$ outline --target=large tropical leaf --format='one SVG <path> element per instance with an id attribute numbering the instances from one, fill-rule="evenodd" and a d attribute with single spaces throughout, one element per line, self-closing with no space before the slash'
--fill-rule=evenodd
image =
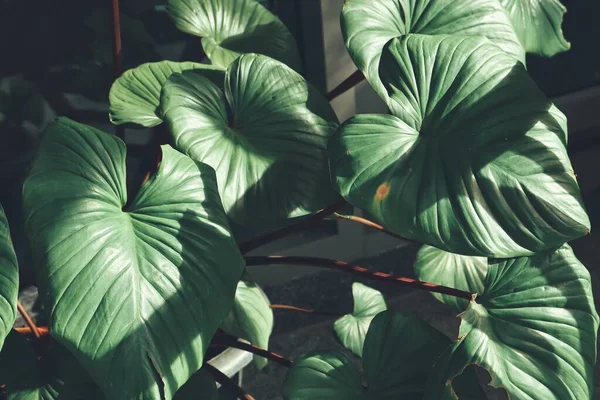
<path id="1" fill-rule="evenodd" d="M 300 60 L 298 50 L 293 36 L 287 28 L 276 16 L 255 0 L 167 0 L 167 10 L 179 30 L 202 38 L 202 45 L 206 54 L 213 64 L 225 68 L 243 53 L 257 53 L 267 55 L 284 63 L 298 71 L 300 67 Z"/>
<path id="2" fill-rule="evenodd" d="M 223 86 L 224 71 L 218 67 L 190 62 L 180 62 L 163 61 L 152 63 L 146 63 L 127 71 L 115 81 L 111 88 L 109 96 L 109 114 L 111 122 L 117 125 L 130 124 L 146 127 L 151 127 L 162 123 L 162 112 L 160 108 L 160 94 L 163 85 L 172 74 L 192 69 L 205 76 L 219 86 Z"/>
<path id="3" fill-rule="evenodd" d="M 1 204 L 0 205 L 0 351 L 2 348 L 6 337 L 9 333 L 13 326 L 16 318 L 16 307 L 18 294 L 19 280 L 19 276 L 17 260 L 12 244 L 11 236 L 7 219 Z"/>
<path id="4" fill-rule="evenodd" d="M 265 294 L 257 284 L 251 281 L 248 276 L 244 276 L 238 283 L 233 307 L 221 324 L 221 329 L 226 332 L 236 337 L 244 339 L 257 346 L 264 349 L 269 349 L 269 340 L 273 327 L 273 313 Z M 268 363 L 264 357 L 254 356 L 254 360 L 258 368 L 261 369 Z"/>
<path id="5" fill-rule="evenodd" d="M 566 51 L 570 48 L 570 44 L 564 38 L 561 25 L 566 8 L 561 4 L 559 0 L 499 0 L 502 5 L 506 10 L 512 22 L 514 28 L 524 48 L 528 52 L 546 56 L 552 56 L 560 52 Z"/>
<path id="6" fill-rule="evenodd" d="M 334 326 L 334 331 L 342 344 L 356 355 L 362 358 L 363 347 L 365 338 L 372 320 L 379 313 L 386 310 L 387 306 L 383 297 L 380 292 L 356 281 L 352 286 L 352 290 L 354 302 L 354 312 L 351 314 L 347 314 L 335 321 Z"/>
<path id="7" fill-rule="evenodd" d="M 346 45 L 355 63 L 385 102 L 390 100 L 379 79 L 379 62 L 385 44 L 391 39 L 410 33 L 430 35 L 450 34 L 461 36 L 486 36 L 508 54 L 523 62 L 525 61 L 525 53 L 505 12 L 497 0 L 346 0 L 342 11 L 341 26 Z"/>
<path id="8" fill-rule="evenodd" d="M 488 260 L 484 257 L 465 256 L 444 251 L 431 246 L 425 245 L 419 250 L 414 267 L 417 276 L 419 280 L 446 286 L 473 293 L 482 293 L 487 269 Z M 442 302 L 450 306 L 457 311 L 464 311 L 469 304 L 468 300 L 448 295 L 433 293 L 436 298 Z"/>
<path id="9" fill-rule="evenodd" d="M 448 353 L 438 367 L 439 386 L 430 393 L 428 399 L 438 399 L 445 382 L 449 382 L 467 365 L 476 364 L 488 370 L 492 378 L 491 386 L 505 388 L 512 398 L 537 400 L 591 399 L 593 394 L 593 380 L 599 319 L 595 309 L 589 273 L 577 259 L 570 248 L 566 245 L 558 250 L 539 253 L 532 257 L 490 261 L 483 294 L 461 316 L 460 339 Z"/>
<path id="10" fill-rule="evenodd" d="M 194 400 L 198 399 L 207 400 L 219 400 L 219 395 L 215 381 L 211 374 L 204 369 L 201 369 L 189 379 L 187 383 L 180 388 L 175 395 L 174 400 Z"/>
<path id="11" fill-rule="evenodd" d="M 241 56 L 226 71 L 225 93 L 207 79 L 191 71 L 173 75 L 164 86 L 161 98 L 161 106 L 164 111 L 165 120 L 173 136 L 176 147 L 193 158 L 211 165 L 216 170 L 220 193 L 227 213 L 237 223 L 254 227 L 281 223 L 284 219 L 302 216 L 321 209 L 335 201 L 335 196 L 328 173 L 327 142 L 337 127 L 337 119 L 327 100 L 298 74 L 283 64 L 268 57 L 254 54 Z"/>
<path id="12" fill-rule="evenodd" d="M 59 119 L 47 129 L 31 172 L 24 186 L 26 225 L 38 271 L 37 275 L 49 314 L 51 332 L 55 338 L 69 349 L 93 376 L 110 399 L 154 399 L 171 398 L 179 387 L 201 367 L 209 341 L 232 305 L 236 286 L 243 269 L 243 260 L 229 231 L 227 220 L 218 195 L 214 171 L 205 164 L 197 163 L 167 146 L 163 147 L 162 161 L 155 175 L 145 184 L 127 207 L 125 180 L 125 145 L 116 137 L 66 119 Z"/>
<path id="13" fill-rule="evenodd" d="M 339 191 L 352 204 L 369 212 L 397 233 L 454 253 L 479 256 L 513 257 L 557 247 L 569 240 L 585 235 L 589 230 L 589 221 L 581 201 L 578 185 L 566 151 L 566 121 L 564 115 L 549 102 L 529 77 L 523 66 L 484 38 L 444 36 L 409 35 L 391 41 L 385 49 L 381 63 L 381 76 L 391 99 L 393 115 L 361 115 L 348 120 L 329 144 L 331 168 Z"/>

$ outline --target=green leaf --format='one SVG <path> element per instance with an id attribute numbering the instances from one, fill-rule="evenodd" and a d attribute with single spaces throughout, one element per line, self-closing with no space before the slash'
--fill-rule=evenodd
<path id="1" fill-rule="evenodd" d="M 293 366 L 288 372 L 283 389 L 283 400 L 359 400 L 363 399 L 363 388 L 361 384 L 362 379 L 359 372 L 350 359 L 342 353 L 333 352 L 316 352 L 307 354 L 296 360 Z"/>
<path id="2" fill-rule="evenodd" d="M 471 0 L 467 1 L 445 0 L 346 0 L 342 11 L 341 26 L 346 45 L 354 62 L 367 78 L 369 82 L 384 101 L 389 102 L 388 95 L 379 78 L 379 64 L 384 46 L 391 39 L 411 33 L 430 35 L 450 34 L 460 36 L 486 36 L 508 54 L 525 63 L 525 53 L 514 31 L 510 20 L 497 0 Z"/>
<path id="3" fill-rule="evenodd" d="M 17 259 L 12 243 L 10 231 L 5 213 L 0 203 L 0 350 L 2 349 L 5 339 L 13 327 L 16 317 L 16 308 L 19 284 L 19 275 Z"/>
<path id="4" fill-rule="evenodd" d="M 269 340 L 273 327 L 273 313 L 269 306 L 270 305 L 264 293 L 258 285 L 250 280 L 248 276 L 244 276 L 238 283 L 233 307 L 221 324 L 221 329 L 226 332 L 236 337 L 244 339 L 257 346 L 264 349 L 269 349 Z M 254 356 L 254 360 L 258 368 L 261 369 L 265 367 L 267 363 L 266 359 L 258 356 Z"/>
<path id="5" fill-rule="evenodd" d="M 487 270 L 487 258 L 481 257 L 465 256 L 444 251 L 431 246 L 424 245 L 417 254 L 416 261 L 414 266 L 416 275 L 419 280 L 436 284 L 446 286 L 473 293 L 482 293 L 484 286 L 484 282 Z M 436 293 L 432 293 L 438 300 L 448 305 L 458 311 L 463 311 L 469 306 L 469 301 L 453 296 Z"/>
<path id="6" fill-rule="evenodd" d="M 127 71 L 115 81 L 111 88 L 109 96 L 109 114 L 111 122 L 117 125 L 128 124 L 134 124 L 134 126 L 150 127 L 162 124 L 162 112 L 160 108 L 160 94 L 163 85 L 172 74 L 181 72 L 185 70 L 193 70 L 206 77 L 219 86 L 223 85 L 224 73 L 220 68 L 191 62 L 180 62 L 162 61 L 160 62 L 142 64 L 136 68 Z"/>
<path id="7" fill-rule="evenodd" d="M 596 359 L 597 334 L 599 319 L 595 309 L 589 273 L 577 259 L 570 248 L 566 245 L 558 250 L 539 253 L 532 257 L 490 261 L 483 294 L 461 316 L 460 340 L 455 344 L 438 368 L 439 384 L 429 395 L 428 399 L 437 399 L 446 382 L 450 382 L 462 369 L 471 364 L 476 364 L 488 370 L 492 378 L 491 386 L 505 388 L 512 398 L 528 398 L 533 400 L 592 399 L 594 367 Z"/>
<path id="8" fill-rule="evenodd" d="M 219 400 L 219 394 L 217 388 L 216 383 L 211 374 L 203 369 L 202 368 L 189 379 L 187 383 L 178 390 L 175 395 L 174 400 L 195 400 L 199 399 L 206 400 Z"/>
<path id="9" fill-rule="evenodd" d="M 274 15 L 255 0 L 167 0 L 167 11 L 179 30 L 202 38 L 202 45 L 206 54 L 213 64 L 221 67 L 226 68 L 240 55 L 246 53 L 257 53 L 266 55 L 282 62 L 298 71 L 300 67 L 300 60 L 298 50 L 293 36 L 284 24 Z"/>
<path id="10" fill-rule="evenodd" d="M 244 262 L 231 235 L 218 194 L 214 171 L 205 164 L 197 163 L 167 146 L 162 147 L 162 161 L 155 175 L 146 183 L 128 207 L 125 184 L 125 145 L 116 137 L 67 119 L 59 119 L 47 129 L 24 187 L 25 218 L 40 286 L 48 312 L 52 335 L 72 352 L 100 385 L 109 399 L 168 399 L 202 366 L 203 356 L 214 333 L 232 305 L 236 286 L 243 270 Z"/>
<path id="11" fill-rule="evenodd" d="M 359 115 L 346 122 L 330 142 L 329 148 L 331 169 L 339 191 L 353 205 L 367 211 L 388 228 L 402 235 L 454 253 L 478 256 L 514 257 L 553 248 L 589 232 L 589 221 L 582 203 L 577 182 L 566 151 L 566 121 L 564 115 L 548 101 L 528 75 L 523 66 L 486 39 L 447 36 L 408 35 L 388 43 L 381 60 L 381 76 L 391 99 L 393 115 Z"/>
<path id="12" fill-rule="evenodd" d="M 363 362 L 364 372 L 367 383 L 369 398 L 386 399 L 391 399 L 421 400 L 426 388 L 429 374 L 437 358 L 447 348 L 450 343 L 449 339 L 441 333 L 414 315 L 390 311 L 386 311 L 379 314 L 373 319 L 365 340 L 363 354 Z"/>
<path id="13" fill-rule="evenodd" d="M 499 0 L 502 5 L 506 10 L 515 30 L 517 35 L 526 51 L 529 52 L 549 57 L 561 52 L 569 50 L 570 44 L 564 38 L 561 25 L 562 25 L 563 17 L 567 10 L 558 0 Z"/>
<path id="14" fill-rule="evenodd" d="M 335 202 L 337 198 L 331 186 L 326 149 L 329 138 L 337 129 L 337 119 L 327 100 L 298 74 L 279 62 L 262 55 L 242 55 L 226 71 L 225 93 L 205 78 L 191 71 L 173 75 L 164 86 L 161 97 L 161 106 L 176 147 L 196 160 L 207 163 L 215 169 L 223 204 L 229 216 L 238 224 L 255 228 L 280 224 L 287 219 L 311 214 Z"/>
<path id="15" fill-rule="evenodd" d="M 364 340 L 372 320 L 379 313 L 386 310 L 387 306 L 383 297 L 380 292 L 356 281 L 352 286 L 354 302 L 354 313 L 346 315 L 335 321 L 334 326 L 334 330 L 337 336 L 343 345 L 357 356 L 362 357 Z"/>

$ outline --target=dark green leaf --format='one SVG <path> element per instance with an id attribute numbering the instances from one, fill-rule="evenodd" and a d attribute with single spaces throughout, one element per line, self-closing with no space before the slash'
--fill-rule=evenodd
<path id="1" fill-rule="evenodd" d="M 218 394 L 219 395 L 217 388 L 216 383 L 211 374 L 203 369 L 201 369 L 193 375 L 176 393 L 174 400 L 219 400 Z"/>
<path id="2" fill-rule="evenodd" d="M 10 231 L 5 213 L 0 203 L 0 350 L 2 350 L 5 339 L 12 328 L 16 318 L 16 308 L 19 285 L 19 276 L 17 258 L 12 243 Z"/>
<path id="3" fill-rule="evenodd" d="M 52 335 L 72 352 L 100 385 L 110 400 L 138 398 L 153 399 L 169 398 L 202 366 L 203 356 L 214 333 L 232 305 L 236 286 L 243 270 L 243 260 L 229 231 L 227 220 L 218 195 L 214 171 L 205 164 L 197 163 L 167 146 L 163 147 L 162 161 L 156 173 L 142 188 L 127 208 L 125 181 L 125 145 L 116 137 L 66 119 L 59 119 L 47 129 L 31 172 L 24 186 L 26 225 L 35 262 L 38 267 L 37 276 L 49 315 Z"/>
<path id="4" fill-rule="evenodd" d="M 381 60 L 381 77 L 390 96 L 393 115 L 359 115 L 346 122 L 331 141 L 329 147 L 331 168 L 339 191 L 352 204 L 367 211 L 388 228 L 402 235 L 454 253 L 479 256 L 507 257 L 525 255 L 556 247 L 589 231 L 589 221 L 581 201 L 578 185 L 566 151 L 566 120 L 563 114 L 547 100 L 521 65 L 485 38 L 442 36 L 408 35 L 388 43 Z"/>
<path id="5" fill-rule="evenodd" d="M 216 170 L 220 193 L 226 212 L 237 224 L 255 227 L 277 225 L 288 219 L 313 213 L 333 203 L 337 198 L 332 188 L 328 170 L 326 143 L 337 127 L 337 119 L 327 100 L 298 74 L 278 61 L 259 55 L 244 55 L 237 59 L 226 72 L 225 93 L 207 79 L 192 71 L 173 75 L 164 86 L 161 97 L 161 106 L 176 147 L 193 158 L 211 165 Z"/>

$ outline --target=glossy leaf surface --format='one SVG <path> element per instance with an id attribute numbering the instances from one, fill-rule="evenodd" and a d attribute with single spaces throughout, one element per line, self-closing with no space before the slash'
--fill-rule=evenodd
<path id="1" fill-rule="evenodd" d="M 402 235 L 454 253 L 479 256 L 509 257 L 530 254 L 555 247 L 589 232 L 589 221 L 582 203 L 577 182 L 566 151 L 566 121 L 564 115 L 545 98 L 522 66 L 486 39 L 445 36 L 408 35 L 390 42 L 384 52 L 381 64 L 381 75 L 391 99 L 393 115 L 359 115 L 346 122 L 329 144 L 330 162 L 338 190 L 352 204 L 371 213 L 388 228 Z"/>
<path id="2" fill-rule="evenodd" d="M 224 71 L 217 67 L 191 62 L 180 62 L 162 61 L 153 63 L 146 63 L 127 71 L 115 81 L 111 88 L 109 96 L 109 114 L 111 122 L 117 125 L 132 124 L 144 127 L 152 127 L 162 123 L 162 112 L 160 108 L 160 94 L 163 85 L 172 74 L 192 69 L 205 76 L 216 84 L 222 87 L 224 76 Z"/>
<path id="3" fill-rule="evenodd" d="M 565 245 L 559 250 L 540 253 L 532 257 L 490 261 L 484 292 L 461 317 L 460 339 L 446 356 L 438 369 L 440 386 L 426 398 L 437 399 L 440 389 L 467 365 L 476 364 L 488 370 L 492 378 L 492 386 L 505 388 L 512 398 L 529 398 L 534 400 L 591 399 L 593 394 L 593 377 L 596 355 L 598 315 L 595 309 L 589 273 L 577 259 L 570 248 Z"/>
<path id="4" fill-rule="evenodd" d="M 364 341 L 372 320 L 379 313 L 386 310 L 387 306 L 383 297 L 380 292 L 356 281 L 352 286 L 353 297 L 354 301 L 354 313 L 346 315 L 334 322 L 334 330 L 338 338 L 343 345 L 357 356 L 362 357 Z"/>
<path id="5" fill-rule="evenodd" d="M 59 119 L 47 129 L 24 189 L 26 223 L 38 272 L 37 276 L 49 315 L 51 334 L 72 352 L 100 385 L 109 399 L 153 399 L 170 398 L 201 366 L 209 342 L 221 322 L 232 306 L 236 285 L 242 273 L 244 262 L 229 231 L 227 220 L 218 195 L 214 171 L 205 164 L 197 163 L 167 146 L 163 147 L 162 161 L 155 175 L 143 186 L 131 203 L 127 203 L 125 183 L 125 145 L 116 137 L 67 119 Z"/>
<path id="6" fill-rule="evenodd" d="M 342 30 L 346 45 L 355 63 L 367 78 L 369 82 L 384 101 L 388 102 L 388 96 L 379 79 L 379 64 L 384 46 L 391 39 L 411 33 L 430 35 L 449 34 L 459 36 L 486 36 L 508 54 L 525 63 L 525 53 L 505 12 L 497 0 L 471 0 L 465 1 L 443 0 L 348 0 L 344 3 L 341 21 Z"/>
<path id="7" fill-rule="evenodd" d="M 545 56 L 552 56 L 557 53 L 569 50 L 570 45 L 563 36 L 562 27 L 563 16 L 566 10 L 559 0 L 500 0 L 500 2 L 507 12 L 512 22 L 514 28 L 525 50 L 529 52 Z"/>
<path id="8" fill-rule="evenodd" d="M 19 285 L 19 275 L 17 259 L 12 243 L 10 231 L 5 213 L 0 203 L 0 351 L 3 347 L 4 341 L 12 328 L 16 318 L 16 308 Z"/>
<path id="9" fill-rule="evenodd" d="M 263 349 L 269 349 L 269 340 L 273 327 L 273 312 L 269 306 L 269 303 L 264 293 L 258 285 L 250 280 L 248 276 L 244 276 L 238 283 L 233 307 L 221 324 L 221 329 L 231 335 L 244 339 L 253 344 Z M 254 356 L 254 360 L 258 368 L 261 369 L 268 363 L 264 357 Z"/>
<path id="10" fill-rule="evenodd" d="M 273 226 L 288 219 L 313 213 L 333 203 L 337 198 L 331 186 L 328 169 L 326 143 L 337 127 L 337 119 L 327 100 L 298 74 L 278 61 L 259 55 L 243 55 L 227 69 L 224 93 L 207 79 L 193 72 L 173 75 L 165 85 L 162 93 L 161 104 L 176 147 L 193 158 L 211 165 L 216 171 L 220 194 L 227 213 L 238 224 L 248 226 Z"/>
<path id="11" fill-rule="evenodd" d="M 293 36 L 287 28 L 279 19 L 263 6 L 254 0 L 167 0 L 167 10 L 179 30 L 202 38 L 202 45 L 206 54 L 214 65 L 226 68 L 240 55 L 246 53 L 256 53 L 266 55 L 282 62 L 296 70 L 300 69 L 300 60 L 297 47 Z"/>
<path id="12" fill-rule="evenodd" d="M 418 252 L 414 268 L 417 278 L 422 281 L 433 283 L 454 288 L 472 293 L 478 294 L 483 292 L 485 278 L 487 271 L 487 258 L 483 257 L 465 256 L 444 251 L 431 246 L 425 245 Z M 461 312 L 465 310 L 469 304 L 469 301 L 454 296 L 432 293 L 438 300 Z"/>

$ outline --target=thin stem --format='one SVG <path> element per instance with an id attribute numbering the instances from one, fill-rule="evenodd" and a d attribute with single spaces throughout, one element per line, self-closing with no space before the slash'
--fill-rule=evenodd
<path id="1" fill-rule="evenodd" d="M 30 327 L 17 327 L 13 329 L 18 333 L 24 335 L 28 335 L 33 334 L 33 332 Z M 38 331 L 42 337 L 45 336 L 49 335 L 49 328 L 46 326 L 41 326 L 37 327 Z"/>
<path id="2" fill-rule="evenodd" d="M 112 8 L 113 30 L 113 71 L 115 79 L 121 76 L 123 71 L 122 54 L 121 27 L 120 29 L 120 13 L 119 0 L 112 0 Z M 125 131 L 123 126 L 116 126 L 116 133 L 118 137 L 124 140 L 125 138 Z"/>
<path id="3" fill-rule="evenodd" d="M 365 77 L 360 70 L 357 70 L 345 80 L 342 82 L 330 92 L 327 94 L 327 98 L 330 102 L 336 98 L 360 83 L 365 79 Z"/>
<path id="4" fill-rule="evenodd" d="M 407 286 L 422 290 L 449 295 L 470 300 L 474 300 L 477 295 L 471 293 L 448 287 L 421 281 L 406 277 L 399 277 L 384 273 L 371 271 L 365 268 L 342 261 L 311 257 L 277 256 L 269 256 L 257 257 L 246 257 L 246 266 L 273 265 L 291 265 L 308 266 L 332 269 L 346 272 L 363 277 L 378 280 L 395 283 L 403 286 Z"/>
<path id="5" fill-rule="evenodd" d="M 236 395 L 238 399 L 247 400 L 255 400 L 254 397 L 247 393 L 240 387 L 230 378 L 213 366 L 209 364 L 204 364 L 203 368 L 204 368 L 212 375 L 214 379 L 224 387 L 231 389 Z"/>
<path id="6" fill-rule="evenodd" d="M 293 311 L 303 313 L 318 315 L 327 316 L 339 317 L 343 314 L 339 313 L 322 311 L 318 311 L 310 309 L 307 309 L 289 305 L 277 304 L 271 304 L 269 307 L 274 310 L 280 310 Z"/>
<path id="7" fill-rule="evenodd" d="M 215 336 L 211 344 L 212 346 L 229 347 L 240 349 L 268 359 L 288 368 L 290 368 L 294 362 L 280 355 L 258 347 L 249 343 L 243 342 L 232 336 L 227 334 L 220 334 L 222 335 Z"/>
<path id="8" fill-rule="evenodd" d="M 17 301 L 17 308 L 19 312 L 36 338 L 38 339 L 42 336 L 41 335 L 37 327 L 22 305 L 21 303 Z"/>
<path id="9" fill-rule="evenodd" d="M 353 216 L 343 215 L 336 213 L 334 214 L 337 218 L 350 221 L 355 222 L 374 229 L 382 232 L 388 235 L 404 241 L 408 241 L 408 242 L 420 244 L 420 242 L 405 237 L 388 230 L 381 225 L 374 222 L 358 216 Z"/>
<path id="10" fill-rule="evenodd" d="M 307 228 L 329 216 L 346 204 L 345 200 L 342 200 L 332 205 L 309 217 L 297 224 L 278 229 L 256 237 L 240 242 L 238 245 L 242 253 L 245 254 L 251 251 L 267 244 L 271 242 Z"/>

